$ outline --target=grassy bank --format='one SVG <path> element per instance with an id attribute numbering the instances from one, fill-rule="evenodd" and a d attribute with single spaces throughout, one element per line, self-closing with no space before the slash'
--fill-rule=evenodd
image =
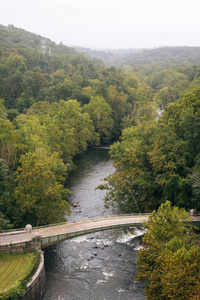
<path id="1" fill-rule="evenodd" d="M 18 299 L 18 297 L 23 295 L 26 288 L 26 284 L 31 278 L 37 267 L 39 259 L 39 252 L 34 253 L 12 254 L 0 253 L 0 299 Z"/>

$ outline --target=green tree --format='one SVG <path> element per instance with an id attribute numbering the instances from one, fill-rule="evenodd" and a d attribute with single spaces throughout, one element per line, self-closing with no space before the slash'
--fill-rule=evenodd
<path id="1" fill-rule="evenodd" d="M 180 242 L 182 241 L 175 238 L 170 241 L 170 242 L 162 253 L 162 259 L 160 258 L 161 285 L 162 299 L 190 299 L 198 295 L 198 288 L 200 284 L 200 256 L 199 247 L 195 246 L 189 247 Z"/>
<path id="2" fill-rule="evenodd" d="M 114 121 L 113 132 L 113 136 L 114 138 L 118 138 L 120 136 L 122 127 L 122 120 L 125 115 L 125 112 L 127 97 L 123 92 L 118 92 L 116 86 L 110 85 L 108 88 L 108 92 L 107 101 L 110 106 L 112 110 L 111 116 Z"/>
<path id="3" fill-rule="evenodd" d="M 46 131 L 48 144 L 51 149 L 59 153 L 63 159 L 65 163 L 72 164 L 72 160 L 75 155 L 82 152 L 86 150 L 89 144 L 98 144 L 98 138 L 95 132 L 95 129 L 88 113 L 83 112 L 81 107 L 79 103 L 75 100 L 71 100 L 67 101 L 62 100 L 58 103 L 53 103 L 50 108 L 47 114 L 41 115 L 42 123 L 46 125 Z"/>
<path id="4" fill-rule="evenodd" d="M 152 137 L 155 131 L 157 125 L 155 121 L 143 122 L 134 127 L 127 128 L 122 132 L 121 142 L 114 143 L 111 147 L 110 154 L 116 168 L 116 172 L 106 178 L 107 184 L 100 185 L 99 188 L 108 190 L 105 200 L 107 205 L 113 205 L 117 204 L 122 211 L 128 212 L 148 211 L 160 205 L 161 201 L 161 190 L 158 184 L 156 184 L 153 169 L 150 161 L 149 152 L 152 147 Z"/>
<path id="5" fill-rule="evenodd" d="M 6 109 L 4 105 L 4 100 L 0 98 L 0 118 L 6 119 L 7 115 L 7 113 Z"/>
<path id="6" fill-rule="evenodd" d="M 105 99 L 101 97 L 97 96 L 98 97 L 91 97 L 90 102 L 84 106 L 83 110 L 89 114 L 92 120 L 96 130 L 99 135 L 102 142 L 109 142 L 111 138 L 112 131 L 113 125 L 113 120 L 111 117 L 111 113 L 112 111 L 108 103 L 106 103 Z"/>
<path id="7" fill-rule="evenodd" d="M 20 145 L 20 141 L 18 132 L 13 124 L 8 120 L 7 120 L 0 118 L 0 157 L 9 168 L 10 170 L 14 169 L 19 157 L 20 151 L 23 147 L 24 146 Z"/>
<path id="8" fill-rule="evenodd" d="M 18 125 L 23 141 L 26 146 L 27 151 L 33 151 L 38 147 L 45 147 L 50 153 L 57 152 L 63 160 L 66 165 L 67 163 L 69 170 L 73 164 L 72 160 L 74 156 L 79 153 L 86 150 L 88 145 L 98 143 L 98 138 L 91 120 L 88 113 L 83 113 L 79 103 L 75 100 L 66 101 L 62 100 L 58 103 L 38 102 L 31 107 L 26 115 L 21 115 L 16 121 Z"/>
<path id="9" fill-rule="evenodd" d="M 191 295 L 196 295 L 198 287 L 200 283 L 200 252 L 198 247 L 196 246 L 197 238 L 194 233 L 190 234 L 186 226 L 181 222 L 188 219 L 188 214 L 183 210 L 176 207 L 172 207 L 170 202 L 168 201 L 161 205 L 157 212 L 155 210 L 150 216 L 146 225 L 148 229 L 143 239 L 143 248 L 138 251 L 138 267 L 139 271 L 138 276 L 138 280 L 142 280 L 147 279 L 146 291 L 147 299 L 156 299 L 161 300 L 174 299 L 190 299 Z"/>
<path id="10" fill-rule="evenodd" d="M 5 185 L 7 174 L 8 176 L 8 166 L 4 164 L 3 160 L 1 158 L 0 160 L 0 231 L 7 228 L 8 225 L 9 227 L 10 220 L 9 220 L 5 218 L 5 214 L 3 212 L 5 209 L 4 202 L 4 198 L 7 197 L 8 197 L 8 193 L 6 191 Z"/>
<path id="11" fill-rule="evenodd" d="M 9 67 L 10 74 L 11 73 L 15 73 L 17 69 L 23 74 L 26 69 L 26 60 L 23 56 L 18 54 L 16 50 L 13 51 L 9 54 L 11 55 L 3 55 L 1 58 L 1 63 Z"/>
<path id="12" fill-rule="evenodd" d="M 48 84 L 47 78 L 45 78 L 45 74 L 42 74 L 38 72 L 36 72 L 26 71 L 23 77 L 23 81 L 22 83 L 24 91 L 26 94 L 28 98 L 32 97 L 36 99 L 38 95 L 42 88 L 43 88 L 49 85 Z"/>
<path id="13" fill-rule="evenodd" d="M 136 87 L 130 88 L 128 90 L 128 101 L 129 107 L 126 114 L 123 119 L 123 128 L 129 127 L 132 125 L 136 125 L 140 122 L 144 120 L 148 121 L 155 119 L 158 115 L 157 110 L 158 112 L 158 106 L 156 102 L 154 101 L 153 96 L 152 89 L 146 84 L 139 82 Z"/>
<path id="14" fill-rule="evenodd" d="M 187 146 L 187 142 L 177 136 L 177 134 L 172 131 L 167 127 L 159 123 L 156 129 L 155 136 L 154 134 L 152 149 L 149 149 L 149 156 L 152 166 L 154 174 L 154 180 L 157 185 L 162 189 L 162 201 L 169 200 L 171 201 L 172 205 L 177 205 L 180 207 L 190 207 L 189 199 L 191 199 L 191 194 L 192 192 L 191 187 L 190 180 L 188 176 L 189 169 L 187 163 L 188 154 L 186 150 Z"/>
<path id="15" fill-rule="evenodd" d="M 17 206 L 15 212 L 15 224 L 24 224 L 28 222 L 33 225 L 48 224 L 64 221 L 66 214 L 70 214 L 70 209 L 69 205 L 66 201 L 66 197 L 69 191 L 63 187 L 64 177 L 66 169 L 65 165 L 56 153 L 49 155 L 45 148 L 38 148 L 33 152 L 27 153 L 21 157 L 21 167 L 18 168 L 19 174 L 16 179 L 17 181 L 17 186 L 15 190 L 15 197 Z"/>
<path id="16" fill-rule="evenodd" d="M 187 76 L 172 69 L 165 69 L 156 74 L 153 80 L 154 84 L 154 86 L 156 89 L 156 99 L 162 109 L 163 108 L 169 103 L 174 102 L 183 96 L 189 84 L 189 82 L 187 78 Z M 157 81 L 156 86 L 155 85 L 155 81 L 156 83 Z"/>
<path id="17" fill-rule="evenodd" d="M 109 176 L 107 185 L 101 185 L 101 187 L 107 189 L 106 203 L 118 204 L 121 209 L 133 211 L 138 210 L 135 206 L 133 199 L 135 198 L 141 211 L 146 211 L 154 209 L 167 200 L 171 201 L 172 205 L 176 205 L 180 207 L 199 209 L 199 195 L 197 189 L 198 182 L 191 179 L 191 172 L 198 180 L 199 166 L 198 168 L 200 146 L 199 142 L 200 138 L 199 116 L 199 90 L 195 90 L 193 93 L 187 94 L 182 100 L 169 104 L 165 109 L 164 113 L 158 120 L 150 121 L 140 121 L 137 126 L 125 128 L 122 133 L 121 142 L 118 142 L 113 145 L 110 152 L 116 167 L 116 174 Z"/>

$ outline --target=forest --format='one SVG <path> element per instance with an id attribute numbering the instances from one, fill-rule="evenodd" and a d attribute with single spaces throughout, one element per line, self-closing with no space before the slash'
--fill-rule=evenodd
<path id="1" fill-rule="evenodd" d="M 91 57 L 86 48 L 83 53 L 61 43 L 57 45 L 50 40 L 10 25 L 7 27 L 0 25 L 0 32 L 0 228 L 24 227 L 29 221 L 33 226 L 64 221 L 70 210 L 68 200 L 69 190 L 65 187 L 69 174 L 74 167 L 73 158 L 91 146 L 110 145 L 110 154 L 115 164 L 116 172 L 106 178 L 106 182 L 97 188 L 108 190 L 104 205 L 117 207 L 121 212 L 150 212 L 169 200 L 173 205 L 188 210 L 192 208 L 200 210 L 200 47 L 174 47 L 146 50 L 115 51 L 114 59 L 109 51 L 98 53 L 97 58 Z"/>

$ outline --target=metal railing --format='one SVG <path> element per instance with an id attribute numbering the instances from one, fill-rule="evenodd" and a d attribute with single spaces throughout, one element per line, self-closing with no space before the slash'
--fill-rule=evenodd
<path id="1" fill-rule="evenodd" d="M 42 248 L 44 248 L 54 244 L 56 244 L 65 240 L 70 239 L 84 235 L 101 231 L 104 231 L 112 229 L 130 227 L 138 225 L 138 222 L 134 223 L 129 223 L 108 225 L 96 227 L 92 227 L 87 229 L 81 230 L 83 229 L 70 232 L 63 233 L 61 234 L 51 235 L 46 237 L 42 237 L 41 241 L 42 243 Z"/>
<path id="2" fill-rule="evenodd" d="M 125 217 L 137 217 L 144 216 L 148 216 L 152 213 L 134 213 L 132 214 L 127 214 L 111 215 L 101 216 L 103 217 L 88 218 L 84 220 L 84 219 L 80 221 L 75 221 L 56 223 L 52 224 L 42 225 L 34 227 L 33 226 L 33 230 L 36 230 L 44 228 L 60 226 L 69 224 L 78 223 L 83 223 L 92 221 L 96 221 L 103 220 L 120 218 Z M 14 229 L 9 229 L 1 231 L 0 230 L 0 234 L 3 233 L 13 233 L 19 231 L 19 232 L 26 231 L 26 228 L 16 228 Z"/>
<path id="3" fill-rule="evenodd" d="M 0 230 L 0 234 L 6 233 L 10 233 L 21 232 L 27 230 L 24 228 L 16 228 L 12 229 Z"/>
<path id="4" fill-rule="evenodd" d="M 92 218 L 87 219 L 79 221 L 64 222 L 60 223 L 51 224 L 47 225 L 43 225 L 35 227 L 33 227 L 33 230 L 36 230 L 44 228 L 60 226 L 65 225 L 74 224 L 78 224 L 87 223 L 93 221 L 100 221 L 112 219 L 116 219 L 125 217 L 129 218 L 128 217 L 132 218 L 131 217 L 149 216 L 150 216 L 151 213 L 142 213 L 140 214 L 123 214 L 107 216 Z"/>

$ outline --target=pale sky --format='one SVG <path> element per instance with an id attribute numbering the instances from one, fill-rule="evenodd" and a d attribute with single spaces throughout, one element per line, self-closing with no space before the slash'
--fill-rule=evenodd
<path id="1" fill-rule="evenodd" d="M 4 25 L 13 24 L 14 26 L 49 38 L 57 43 L 63 42 L 63 44 L 71 46 L 81 46 L 95 48 L 108 48 L 112 49 L 123 48 L 150 48 L 162 46 L 200 46 L 200 0 L 96 0 L 0 0 L 0 24 Z"/>

